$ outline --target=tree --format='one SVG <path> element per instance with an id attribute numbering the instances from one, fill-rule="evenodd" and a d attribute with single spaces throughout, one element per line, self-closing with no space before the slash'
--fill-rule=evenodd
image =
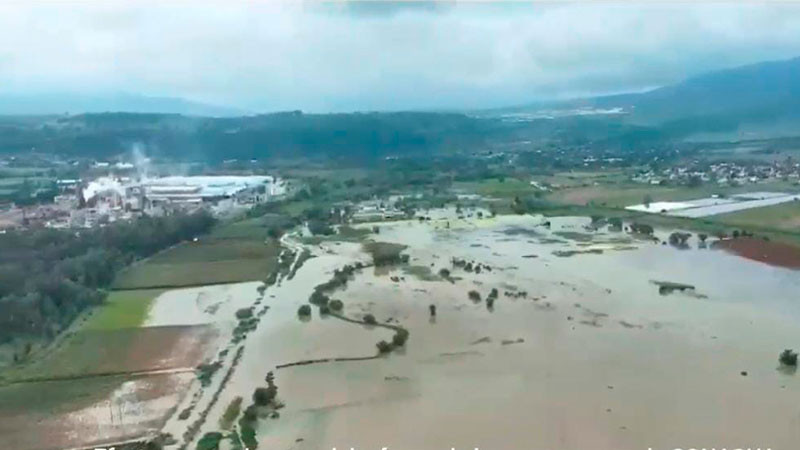
<path id="1" fill-rule="evenodd" d="M 393 349 L 393 345 L 383 340 L 379 342 L 376 345 L 380 354 L 385 354 L 391 352 Z"/>
<path id="2" fill-rule="evenodd" d="M 343 303 L 341 300 L 335 299 L 330 301 L 328 305 L 330 309 L 330 310 L 337 311 L 341 311 L 343 308 Z"/>
<path id="3" fill-rule="evenodd" d="M 304 304 L 299 307 L 298 311 L 298 315 L 302 317 L 306 317 L 310 316 L 312 311 L 310 306 L 308 304 Z"/>
<path id="4" fill-rule="evenodd" d="M 437 313 L 437 309 L 436 305 L 432 304 L 430 305 L 429 306 L 430 317 L 435 317 Z"/>
<path id="5" fill-rule="evenodd" d="M 395 347 L 399 347 L 404 346 L 409 336 L 409 332 L 401 327 L 396 332 L 392 339 L 392 343 Z"/>
<path id="6" fill-rule="evenodd" d="M 262 406 L 266 406 L 270 404 L 275 398 L 277 394 L 277 389 L 274 385 L 269 387 L 260 387 L 256 388 L 253 394 L 253 401 L 255 405 Z"/>
<path id="7" fill-rule="evenodd" d="M 481 300 L 481 298 L 480 293 L 475 290 L 472 290 L 468 292 L 468 295 L 469 299 L 475 302 L 480 302 Z"/>
<path id="8" fill-rule="evenodd" d="M 198 441 L 196 449 L 199 450 L 219 450 L 219 445 L 223 437 L 222 433 L 218 432 L 208 432 Z"/>
<path id="9" fill-rule="evenodd" d="M 254 308 L 251 307 L 247 308 L 242 308 L 237 310 L 235 314 L 236 318 L 240 320 L 247 319 L 253 316 L 253 309 Z"/>
<path id="10" fill-rule="evenodd" d="M 783 365 L 791 367 L 796 367 L 798 362 L 798 353 L 797 353 L 790 349 L 786 349 L 780 354 L 779 358 L 779 362 Z"/>
<path id="11" fill-rule="evenodd" d="M 376 318 L 371 314 L 366 314 L 363 318 L 363 322 L 370 325 L 375 325 L 377 322 Z"/>

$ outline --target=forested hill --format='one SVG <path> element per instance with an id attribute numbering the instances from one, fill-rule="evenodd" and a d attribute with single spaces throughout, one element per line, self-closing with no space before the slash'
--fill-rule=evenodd
<path id="1" fill-rule="evenodd" d="M 312 157 L 322 155 L 355 158 L 379 157 L 397 154 L 440 152 L 479 148 L 495 135 L 507 129 L 509 125 L 500 121 L 474 118 L 459 114 L 410 112 L 402 113 L 304 114 L 299 111 L 264 115 L 228 118 L 213 118 L 163 114 L 112 113 L 41 117 L 0 117 L 0 152 L 36 151 L 85 156 L 105 157 L 127 152 L 135 142 L 144 144 L 151 155 L 178 158 L 202 158 L 210 160 L 282 157 Z"/>

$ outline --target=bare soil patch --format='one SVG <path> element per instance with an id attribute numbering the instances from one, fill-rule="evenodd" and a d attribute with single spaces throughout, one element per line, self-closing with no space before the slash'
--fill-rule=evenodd
<path id="1" fill-rule="evenodd" d="M 756 238 L 738 238 L 734 239 L 722 240 L 714 243 L 714 248 L 720 248 L 746 258 L 776 266 L 796 269 L 800 269 L 800 247 L 794 246 L 786 243 L 767 241 Z"/>

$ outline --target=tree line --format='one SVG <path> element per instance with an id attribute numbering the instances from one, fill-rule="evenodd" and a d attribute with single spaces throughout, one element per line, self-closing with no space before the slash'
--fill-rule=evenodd
<path id="1" fill-rule="evenodd" d="M 134 261 L 151 255 L 163 249 L 206 232 L 214 225 L 214 219 L 207 211 L 188 214 L 178 214 L 161 217 L 142 217 L 129 222 L 120 222 L 101 228 L 80 230 L 68 229 L 41 229 L 13 231 L 0 235 L 0 345 L 16 340 L 51 339 L 88 307 L 102 303 L 105 297 L 105 289 L 110 287 L 118 270 Z"/>

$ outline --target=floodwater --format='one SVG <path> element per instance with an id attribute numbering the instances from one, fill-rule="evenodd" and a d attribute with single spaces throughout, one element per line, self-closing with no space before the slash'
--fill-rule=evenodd
<path id="1" fill-rule="evenodd" d="M 266 290 L 265 302 L 271 308 L 245 343 L 244 355 L 200 432 L 213 431 L 226 405 L 237 395 L 248 399 L 272 369 L 284 405 L 279 418 L 261 420 L 257 429 L 260 448 L 310 450 L 337 448 L 444 449 L 511 449 L 610 450 L 706 447 L 790 449 L 800 440 L 799 376 L 778 369 L 778 354 L 785 348 L 800 347 L 800 306 L 796 303 L 800 280 L 797 272 L 770 266 L 699 246 L 693 239 L 684 250 L 608 231 L 587 231 L 588 218 L 552 218 L 550 230 L 539 217 L 509 216 L 489 219 L 448 219 L 381 224 L 376 240 L 407 244 L 411 265 L 429 267 L 434 274 L 447 267 L 455 281 L 425 281 L 399 269 L 387 272 L 368 268 L 355 275 L 346 288 L 331 295 L 345 302 L 345 315 L 357 318 L 368 312 L 409 329 L 411 335 L 405 347 L 377 360 L 306 365 L 275 370 L 275 365 L 308 359 L 375 355 L 375 342 L 392 337 L 390 331 L 317 316 L 302 323 L 295 314 L 317 284 L 329 279 L 334 269 L 357 260 L 369 260 L 353 243 L 325 243 L 311 250 L 318 256 L 306 262 L 294 278 Z M 694 284 L 694 291 L 661 295 L 653 280 Z M 492 267 L 475 274 L 451 265 L 454 256 Z M 500 292 L 493 308 L 467 298 L 468 290 L 478 290 L 484 300 L 493 287 Z M 427 308 L 435 303 L 438 317 L 431 319 Z"/>

